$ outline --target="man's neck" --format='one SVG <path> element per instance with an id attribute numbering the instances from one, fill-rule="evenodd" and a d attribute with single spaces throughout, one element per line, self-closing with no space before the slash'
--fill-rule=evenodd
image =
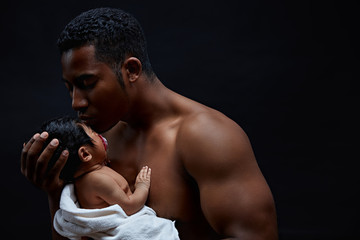
<path id="1" fill-rule="evenodd" d="M 174 100 L 175 93 L 170 90 L 163 85 L 158 79 L 153 83 L 147 83 L 143 85 L 138 86 L 138 92 L 134 102 L 131 107 L 133 109 L 128 118 L 125 122 L 133 129 L 145 129 L 149 128 L 162 119 L 170 115 L 175 114 Z"/>

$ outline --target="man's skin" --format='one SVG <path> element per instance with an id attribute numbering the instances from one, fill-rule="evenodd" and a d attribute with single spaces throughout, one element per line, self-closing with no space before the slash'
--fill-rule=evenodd
<path id="1" fill-rule="evenodd" d="M 80 117 L 97 132 L 106 132 L 102 134 L 109 140 L 109 149 L 108 156 L 111 161 L 110 167 L 124 176 L 133 191 L 137 174 L 144 165 L 149 166 L 152 170 L 152 181 L 149 196 L 146 204 L 157 212 L 158 216 L 175 220 L 181 239 L 215 239 L 230 238 L 246 240 L 277 240 L 277 228 L 275 207 L 271 192 L 258 166 L 248 138 L 242 129 L 234 122 L 219 112 L 182 96 L 168 89 L 156 78 L 151 82 L 143 71 L 141 63 L 136 57 L 127 57 L 121 68 L 125 89 L 121 86 L 113 70 L 106 64 L 95 59 L 93 46 L 89 45 L 63 52 L 61 60 L 64 79 L 71 96 L 73 110 L 78 111 Z M 48 193 L 50 209 L 52 214 L 59 208 L 59 197 L 64 183 L 58 178 L 59 172 L 66 161 L 66 153 L 60 157 L 51 174 L 44 176 L 47 163 L 57 145 L 56 139 L 41 153 L 41 147 L 47 135 L 43 133 L 41 138 L 37 133 L 25 146 L 22 153 L 22 172 L 28 179 Z"/>

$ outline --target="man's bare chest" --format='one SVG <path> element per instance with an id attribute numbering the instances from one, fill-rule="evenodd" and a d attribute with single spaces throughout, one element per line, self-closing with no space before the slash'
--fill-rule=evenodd
<path id="1" fill-rule="evenodd" d="M 108 156 L 111 162 L 109 166 L 122 175 L 127 180 L 132 191 L 133 191 L 136 177 L 140 170 L 144 166 L 148 166 L 152 169 L 150 193 L 146 204 L 155 210 L 159 216 L 171 219 L 188 219 L 192 217 L 193 209 L 198 207 L 198 200 L 193 180 L 186 171 L 176 148 L 176 132 L 173 128 L 166 131 L 158 132 L 146 135 L 140 135 L 135 138 L 129 139 L 119 139 L 115 143 L 114 139 L 109 139 L 109 149 Z"/>

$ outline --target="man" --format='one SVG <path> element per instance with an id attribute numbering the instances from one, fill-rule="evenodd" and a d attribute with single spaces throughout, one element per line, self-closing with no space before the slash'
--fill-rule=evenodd
<path id="1" fill-rule="evenodd" d="M 120 10 L 107 8 L 89 10 L 75 18 L 66 26 L 59 39 L 58 44 L 60 49 L 63 78 L 72 98 L 72 106 L 82 120 L 96 131 L 102 133 L 109 141 L 109 151 L 110 167 L 124 176 L 133 190 L 136 176 L 142 166 L 146 165 L 152 168 L 152 183 L 148 199 L 146 204 L 155 210 L 158 216 L 175 220 L 181 239 L 215 239 L 230 238 L 248 240 L 264 239 L 269 240 L 277 239 L 276 212 L 271 192 L 258 166 L 249 141 L 243 130 L 234 122 L 219 112 L 184 97 L 170 90 L 163 85 L 152 70 L 147 54 L 145 39 L 139 23 L 130 15 Z M 41 148 L 48 134 L 37 134 L 24 146 L 21 157 L 22 173 L 32 182 L 48 193 L 50 209 L 52 216 L 59 207 L 59 197 L 64 184 L 59 178 L 59 174 L 66 161 L 68 154 L 65 150 L 49 175 L 45 175 L 46 166 L 58 144 L 55 138 L 41 153 Z M 54 230 L 54 239 L 61 239 Z"/>

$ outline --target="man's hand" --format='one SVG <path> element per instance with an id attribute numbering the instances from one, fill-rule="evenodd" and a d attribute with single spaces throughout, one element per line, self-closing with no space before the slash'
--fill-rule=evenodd
<path id="1" fill-rule="evenodd" d="M 51 217 L 52 221 L 56 211 L 59 207 L 60 196 L 65 182 L 59 178 L 60 173 L 66 162 L 68 157 L 68 151 L 63 151 L 57 162 L 56 162 L 51 170 L 47 172 L 48 163 L 57 147 L 59 143 L 57 139 L 53 139 L 42 152 L 42 149 L 48 137 L 47 131 L 40 134 L 36 133 L 27 143 L 24 143 L 21 155 L 21 172 L 27 179 L 37 187 L 45 191 L 48 195 L 49 205 Z M 53 239 L 66 239 L 59 235 L 52 226 L 52 233 Z"/>
<path id="2" fill-rule="evenodd" d="M 48 132 L 44 132 L 40 134 L 35 134 L 23 147 L 21 155 L 21 171 L 24 176 L 32 183 L 37 187 L 45 191 L 50 195 L 56 194 L 56 195 L 60 194 L 63 187 L 64 183 L 59 177 L 61 171 L 65 164 L 68 157 L 68 151 L 63 151 L 58 160 L 50 171 L 46 172 L 48 163 L 57 147 L 59 143 L 57 139 L 53 139 L 46 147 L 42 152 L 42 149 L 44 144 L 48 137 Z"/>

